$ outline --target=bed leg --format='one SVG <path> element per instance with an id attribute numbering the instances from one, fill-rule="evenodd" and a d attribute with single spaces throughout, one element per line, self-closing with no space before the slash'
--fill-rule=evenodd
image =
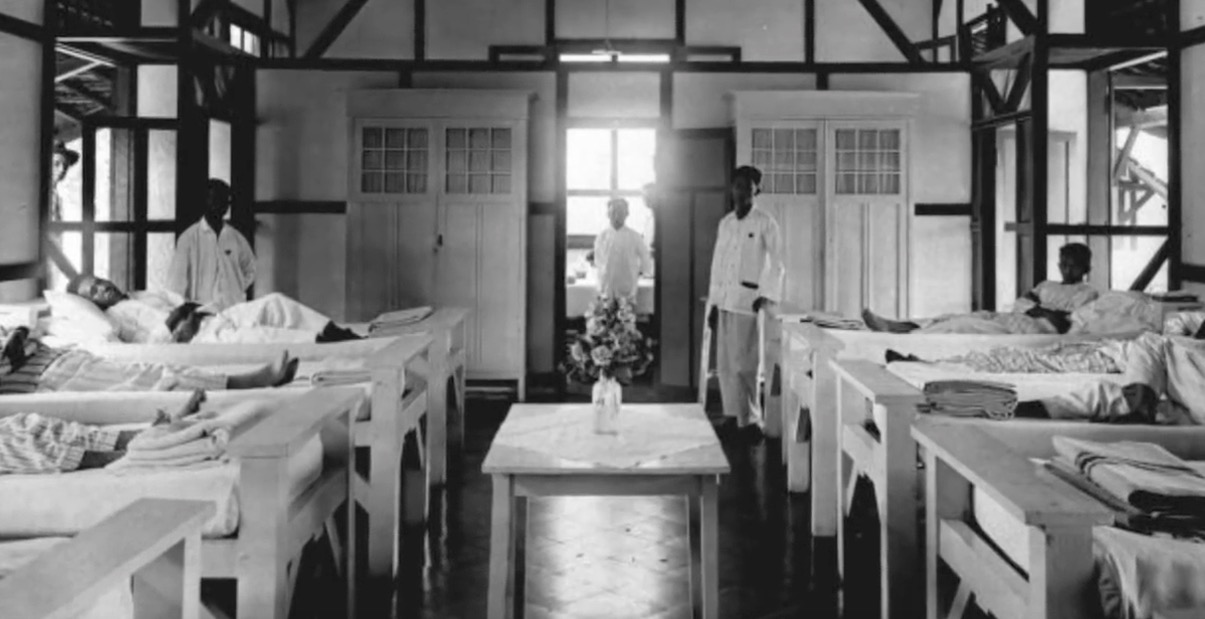
<path id="1" fill-rule="evenodd" d="M 837 533 L 838 512 L 837 489 L 839 468 L 842 458 L 839 446 L 841 427 L 838 416 L 837 403 L 837 376 L 829 363 L 830 357 L 816 350 L 813 354 L 813 371 L 814 375 L 812 399 L 809 410 L 811 416 L 812 438 L 811 448 L 812 462 L 811 481 L 812 531 L 813 537 L 831 537 Z"/>
<path id="2" fill-rule="evenodd" d="M 428 378 L 428 402 L 427 453 L 428 483 L 433 486 L 441 486 L 446 482 L 448 431 L 448 408 L 447 393 L 449 341 L 450 333 L 445 333 L 443 341 L 434 343 L 429 353 L 430 371 Z"/>
<path id="3" fill-rule="evenodd" d="M 134 613 L 135 618 L 170 617 L 194 618 L 199 616 L 200 604 L 199 578 L 200 572 L 200 532 L 190 535 L 136 572 L 133 577 Z"/>
<path id="4" fill-rule="evenodd" d="M 917 447 L 910 434 L 916 403 L 900 403 L 881 407 L 883 414 L 880 446 L 884 453 L 873 476 L 883 483 L 876 490 L 880 506 L 880 540 L 882 603 L 882 616 L 886 619 L 890 617 L 911 617 L 920 615 L 920 597 L 917 593 L 918 551 L 918 531 L 917 508 L 919 473 L 917 469 Z"/>
<path id="5" fill-rule="evenodd" d="M 372 397 L 372 415 L 369 428 L 371 437 L 369 482 L 366 486 L 366 494 L 361 503 L 368 515 L 367 551 L 366 606 L 373 610 L 388 608 L 392 597 L 394 580 L 398 573 L 400 542 L 398 514 L 401 502 L 402 462 L 405 428 L 401 427 L 401 410 L 405 371 L 399 368 L 391 368 L 386 373 L 375 373 Z"/>
<path id="6" fill-rule="evenodd" d="M 962 612 L 955 613 L 958 598 L 967 588 L 960 583 L 953 607 L 949 613 L 943 612 L 949 596 L 940 577 L 940 523 L 944 520 L 965 521 L 970 514 L 972 490 L 971 484 L 944 461 L 927 450 L 923 455 L 925 466 L 925 547 L 926 583 L 926 619 L 948 618 L 961 619 Z"/>
<path id="7" fill-rule="evenodd" d="M 286 619 L 290 593 L 288 585 L 289 538 L 288 521 L 288 480 L 287 461 L 282 458 L 242 458 L 240 496 L 244 498 L 238 535 L 237 592 L 237 616 L 270 619 Z"/>
<path id="8" fill-rule="evenodd" d="M 1029 581 L 1030 587 L 1029 616 L 1034 619 L 1087 619 L 1100 613 L 1093 580 L 1094 564 L 1092 542 L 1092 526 L 1041 527 L 1030 527 L 1030 550 Z"/>

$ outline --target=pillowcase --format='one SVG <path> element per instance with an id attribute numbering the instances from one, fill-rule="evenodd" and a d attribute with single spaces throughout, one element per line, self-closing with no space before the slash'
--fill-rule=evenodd
<path id="1" fill-rule="evenodd" d="M 118 339 L 118 325 L 107 316 L 103 311 L 90 301 L 80 296 L 60 291 L 46 290 L 43 294 L 51 308 L 51 319 L 48 325 L 49 335 L 87 335 L 91 339 L 103 339 L 107 341 L 114 341 Z"/>

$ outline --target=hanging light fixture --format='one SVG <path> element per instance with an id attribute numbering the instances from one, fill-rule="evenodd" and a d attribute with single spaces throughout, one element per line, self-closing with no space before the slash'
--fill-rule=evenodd
<path id="1" fill-rule="evenodd" d="M 610 15 L 609 10 L 610 4 L 610 0 L 605 0 L 604 5 L 604 43 L 602 48 L 594 49 L 591 53 L 597 56 L 606 56 L 612 61 L 616 60 L 623 53 L 613 47 L 609 36 L 610 30 Z"/>

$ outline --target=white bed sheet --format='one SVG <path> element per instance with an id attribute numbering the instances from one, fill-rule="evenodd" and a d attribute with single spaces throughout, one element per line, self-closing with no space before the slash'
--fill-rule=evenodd
<path id="1" fill-rule="evenodd" d="M 66 537 L 44 537 L 33 539 L 0 542 L 0 579 L 19 569 L 39 556 L 70 539 Z M 73 615 L 71 619 L 132 619 L 134 615 L 131 588 L 128 581 L 122 586 L 116 587 L 98 597 L 90 607 L 80 614 Z"/>
<path id="2" fill-rule="evenodd" d="M 239 520 L 238 463 L 233 461 L 221 465 L 191 470 L 140 472 L 116 474 L 105 469 L 95 469 L 55 475 L 0 475 L 0 493 L 4 507 L 0 512 L 0 538 L 21 538 L 72 535 L 95 525 L 140 498 L 156 498 L 213 501 L 217 512 L 206 523 L 202 531 L 203 537 L 218 538 L 232 535 L 237 531 Z M 323 445 L 316 436 L 289 461 L 290 497 L 295 497 L 314 483 L 322 474 Z"/>

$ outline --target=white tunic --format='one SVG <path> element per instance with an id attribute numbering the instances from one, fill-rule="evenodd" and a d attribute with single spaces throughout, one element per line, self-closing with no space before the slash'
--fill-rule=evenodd
<path id="1" fill-rule="evenodd" d="M 774 302 L 779 302 L 783 284 L 784 274 L 778 225 L 771 215 L 754 206 L 744 219 L 738 219 L 733 211 L 720 221 L 710 274 L 709 303 L 725 311 L 753 315 L 753 302 L 760 296 Z"/>
<path id="2" fill-rule="evenodd" d="M 183 233 L 178 240 L 169 273 L 168 288 L 189 300 L 221 309 L 247 300 L 246 292 L 255 280 L 255 256 L 247 240 L 227 222 L 218 235 L 203 218 Z"/>
<path id="3" fill-rule="evenodd" d="M 627 226 L 617 229 L 609 227 L 596 236 L 594 247 L 594 258 L 599 280 L 599 293 L 605 295 L 632 297 L 637 293 L 639 274 L 651 274 L 653 267 L 649 249 L 641 235 Z"/>

